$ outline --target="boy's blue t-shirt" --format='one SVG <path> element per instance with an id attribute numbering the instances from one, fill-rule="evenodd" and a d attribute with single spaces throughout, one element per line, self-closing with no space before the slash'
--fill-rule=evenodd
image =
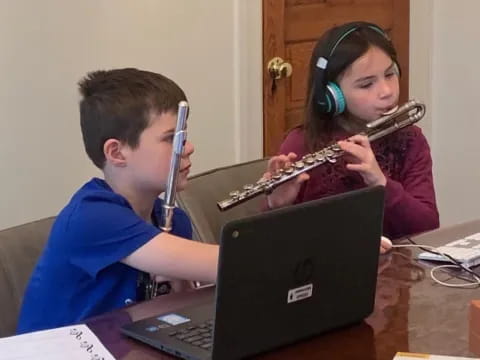
<path id="1" fill-rule="evenodd" d="M 104 180 L 94 178 L 77 191 L 68 204 L 59 214 L 52 228 L 48 242 L 38 262 L 25 292 L 18 325 L 17 332 L 22 333 L 67 325 L 80 322 L 86 318 L 119 308 L 130 302 L 137 300 L 137 282 L 140 271 L 119 262 L 139 248 L 161 232 L 159 228 L 146 222 L 135 213 L 126 199 L 113 191 Z M 172 224 L 172 234 L 191 239 L 192 229 L 188 216 L 180 209 L 175 209 Z M 152 216 L 160 223 L 162 207 L 162 200 L 158 199 L 155 203 Z"/>

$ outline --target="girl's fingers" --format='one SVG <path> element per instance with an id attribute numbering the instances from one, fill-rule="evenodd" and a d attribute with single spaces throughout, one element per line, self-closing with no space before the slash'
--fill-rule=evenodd
<path id="1" fill-rule="evenodd" d="M 367 167 L 362 163 L 358 164 L 347 164 L 346 166 L 348 170 L 363 172 L 367 170 Z"/>
<path id="2" fill-rule="evenodd" d="M 292 162 L 296 159 L 297 155 L 292 152 L 287 155 L 281 155 L 275 156 L 271 158 L 270 159 L 267 166 L 269 172 L 273 174 L 279 170 L 284 168 L 290 166 Z"/>
<path id="3" fill-rule="evenodd" d="M 370 143 L 367 136 L 363 135 L 354 135 L 348 139 L 349 141 L 359 145 L 365 148 L 371 148 Z"/>
<path id="4" fill-rule="evenodd" d="M 297 157 L 297 155 L 295 153 L 291 152 L 287 155 L 287 156 L 290 162 L 293 162 Z"/>
<path id="5" fill-rule="evenodd" d="M 300 184 L 308 180 L 309 180 L 310 177 L 309 174 L 306 173 L 303 173 L 299 174 L 296 178 L 296 183 L 299 184 Z"/>
<path id="6" fill-rule="evenodd" d="M 367 152 L 365 148 L 358 144 L 352 142 L 344 141 L 343 141 L 338 142 L 338 143 L 342 150 L 343 150 L 348 154 L 356 158 L 361 161 L 365 160 L 367 156 Z"/>
<path id="7" fill-rule="evenodd" d="M 283 159 L 284 155 L 279 155 L 281 156 L 275 156 L 270 159 L 268 163 L 268 167 L 267 168 L 269 173 L 275 173 L 279 167 L 285 160 Z"/>

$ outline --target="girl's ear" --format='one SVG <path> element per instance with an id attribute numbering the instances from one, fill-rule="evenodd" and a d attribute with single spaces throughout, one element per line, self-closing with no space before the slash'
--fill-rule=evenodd
<path id="1" fill-rule="evenodd" d="M 104 155 L 107 163 L 109 163 L 116 167 L 125 167 L 127 164 L 125 154 L 126 146 L 117 139 L 111 138 L 104 142 L 103 149 Z"/>

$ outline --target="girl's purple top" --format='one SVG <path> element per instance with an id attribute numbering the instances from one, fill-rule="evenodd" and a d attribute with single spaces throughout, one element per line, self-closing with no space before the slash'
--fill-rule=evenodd
<path id="1" fill-rule="evenodd" d="M 439 227 L 439 216 L 436 204 L 432 173 L 432 161 L 429 146 L 420 128 L 416 126 L 410 126 L 373 142 L 371 145 L 379 165 L 387 179 L 385 198 L 385 208 L 383 233 L 393 239 L 437 228 Z M 323 164 L 310 171 L 310 179 L 303 184 L 295 203 L 299 203 L 349 191 L 366 186 L 358 173 L 347 169 L 345 158 L 340 156 L 335 164 Z M 294 128 L 287 136 L 280 148 L 279 154 L 286 154 L 293 152 L 300 158 L 309 152 L 305 145 L 303 128 Z M 334 137 L 335 141 L 349 137 L 346 133 L 337 133 Z"/>

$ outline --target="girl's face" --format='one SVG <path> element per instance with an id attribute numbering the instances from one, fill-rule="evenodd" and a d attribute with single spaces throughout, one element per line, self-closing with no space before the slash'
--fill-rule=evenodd
<path id="1" fill-rule="evenodd" d="M 354 119 L 364 122 L 369 122 L 378 119 L 383 113 L 387 112 L 397 105 L 399 94 L 399 85 L 398 72 L 393 61 L 384 51 L 377 47 L 371 47 L 368 51 L 351 64 L 339 77 L 337 81 L 345 97 L 347 114 Z"/>

